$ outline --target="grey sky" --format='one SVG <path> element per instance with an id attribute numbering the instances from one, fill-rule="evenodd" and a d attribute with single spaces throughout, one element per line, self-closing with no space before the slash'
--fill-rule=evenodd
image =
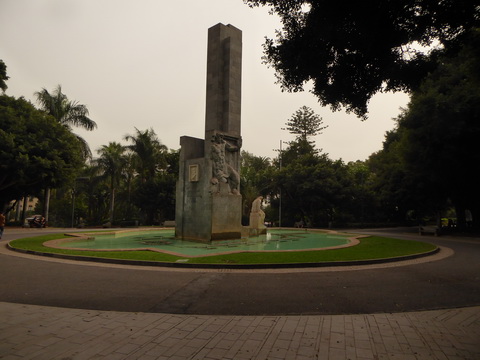
<path id="1" fill-rule="evenodd" d="M 395 125 L 392 120 L 409 101 L 405 94 L 379 94 L 371 100 L 369 120 L 363 122 L 355 116 L 321 107 L 316 98 L 307 91 L 302 93 L 282 93 L 280 87 L 275 84 L 274 70 L 261 63 L 264 36 L 272 37 L 280 26 L 277 16 L 269 15 L 267 8 L 249 8 L 240 0 L 177 0 L 173 1 L 141 0 L 0 0 L 0 57 L 6 64 L 9 77 L 7 95 L 22 96 L 35 102 L 33 93 L 43 88 L 52 91 L 57 84 L 61 84 L 64 93 L 71 99 L 87 105 L 91 118 L 97 122 L 99 128 L 92 132 L 74 130 L 88 141 L 94 155 L 99 147 L 113 141 L 124 143 L 123 138 L 126 134 L 134 134 L 135 127 L 141 130 L 152 128 L 165 145 L 173 149 L 179 149 L 179 137 L 185 135 L 203 138 L 205 104 L 207 29 L 218 23 L 231 24 L 243 31 L 242 124 L 243 149 L 259 156 L 275 157 L 280 140 L 291 141 L 294 137 L 281 129 L 294 112 L 304 105 L 311 107 L 329 127 L 313 140 L 334 160 L 341 158 L 345 161 L 364 160 L 372 153 L 381 149 L 384 133 Z"/>

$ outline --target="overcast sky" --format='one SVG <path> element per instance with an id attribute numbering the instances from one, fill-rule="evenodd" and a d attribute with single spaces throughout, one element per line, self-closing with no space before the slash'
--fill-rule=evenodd
<path id="1" fill-rule="evenodd" d="M 330 108 L 321 107 L 312 93 L 283 93 L 276 83 L 273 70 L 262 63 L 262 46 L 265 36 L 272 37 L 280 25 L 277 16 L 268 14 L 268 8 L 250 8 L 240 0 L 177 0 L 173 1 L 141 0 L 0 0 L 0 58 L 7 64 L 8 86 L 6 94 L 17 97 L 22 96 L 34 102 L 34 92 L 45 88 L 51 92 L 59 83 L 67 97 L 87 106 L 91 117 L 99 126 L 93 133 L 77 129 L 73 131 L 86 139 L 95 155 L 98 148 L 112 141 L 124 143 L 123 137 L 138 130 L 153 129 L 163 144 L 172 149 L 178 149 L 180 136 L 186 135 L 200 138 L 204 136 L 207 34 L 208 28 L 218 23 L 231 24 L 243 31 L 242 118 L 243 149 L 259 156 L 275 157 L 280 141 L 291 141 L 294 136 L 281 129 L 294 112 L 304 105 L 313 109 L 329 127 L 313 140 L 333 159 L 342 159 L 346 162 L 365 159 L 372 153 L 381 149 L 385 133 L 394 127 L 393 120 L 407 104 L 409 98 L 404 94 L 379 94 L 371 100 L 368 120 L 362 121 L 354 115 L 343 112 L 331 112 Z"/>

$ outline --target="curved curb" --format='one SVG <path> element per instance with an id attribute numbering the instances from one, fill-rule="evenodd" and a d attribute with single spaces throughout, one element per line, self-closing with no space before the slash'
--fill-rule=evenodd
<path id="1" fill-rule="evenodd" d="M 436 254 L 440 251 L 439 247 L 431 251 L 423 253 L 389 258 L 360 260 L 344 261 L 334 261 L 314 263 L 297 263 L 275 264 L 203 264 L 181 263 L 164 262 L 141 260 L 132 260 L 105 258 L 86 256 L 39 252 L 40 251 L 29 250 L 14 248 L 7 242 L 6 247 L 10 250 L 26 254 L 42 256 L 53 258 L 69 260 L 86 261 L 101 263 L 127 265 L 148 266 L 191 269 L 284 269 L 307 268 L 352 266 L 381 264 L 397 262 L 422 258 Z"/>

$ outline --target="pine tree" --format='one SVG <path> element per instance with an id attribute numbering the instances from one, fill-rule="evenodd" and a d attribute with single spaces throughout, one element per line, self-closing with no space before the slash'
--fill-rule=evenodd
<path id="1" fill-rule="evenodd" d="M 297 135 L 297 140 L 307 141 L 309 136 L 315 136 L 321 134 L 324 129 L 329 126 L 322 126 L 323 120 L 319 115 L 315 114 L 313 110 L 307 106 L 303 106 L 293 114 L 291 118 L 286 122 L 286 129 L 292 134 Z"/>

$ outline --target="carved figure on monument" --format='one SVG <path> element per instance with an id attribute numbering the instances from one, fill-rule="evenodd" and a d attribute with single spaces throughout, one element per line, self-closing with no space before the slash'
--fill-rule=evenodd
<path id="1" fill-rule="evenodd" d="M 228 183 L 231 194 L 239 194 L 239 183 L 240 177 L 238 173 L 230 162 L 227 156 L 227 152 L 239 152 L 239 146 L 226 141 L 222 134 L 217 133 L 212 136 L 211 155 L 213 164 L 212 169 L 212 176 L 211 183 L 216 186 L 219 182 Z"/>

